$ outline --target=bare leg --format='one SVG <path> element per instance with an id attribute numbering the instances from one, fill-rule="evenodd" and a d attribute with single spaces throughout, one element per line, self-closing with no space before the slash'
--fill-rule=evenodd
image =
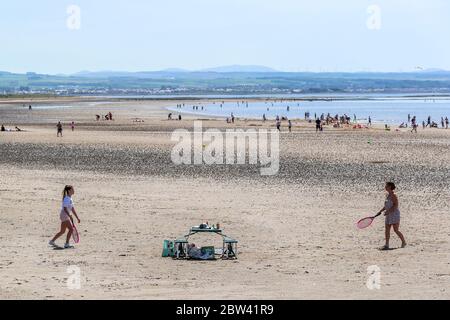
<path id="1" fill-rule="evenodd" d="M 67 226 L 65 222 L 62 222 L 61 224 L 61 228 L 59 234 L 58 232 L 52 240 L 53 242 L 55 241 L 65 233 Z"/>
<path id="2" fill-rule="evenodd" d="M 406 245 L 406 241 L 403 235 L 399 230 L 399 228 L 400 224 L 395 224 L 393 227 L 395 232 L 401 240 L 402 242 L 402 247 L 405 247 Z"/>
<path id="3" fill-rule="evenodd" d="M 388 248 L 389 248 L 390 235 L 391 225 L 386 224 L 385 227 L 385 247 Z"/>
<path id="4" fill-rule="evenodd" d="M 66 222 L 68 223 L 68 227 L 69 231 L 66 238 L 66 243 L 67 245 L 70 241 L 70 237 L 71 238 L 73 232 L 73 228 L 71 224 L 69 223 L 71 222 Z"/>

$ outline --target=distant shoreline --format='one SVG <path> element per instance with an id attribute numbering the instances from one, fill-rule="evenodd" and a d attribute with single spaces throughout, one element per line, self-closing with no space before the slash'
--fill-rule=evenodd
<path id="1" fill-rule="evenodd" d="M 0 95 L 0 103 L 22 102 L 53 102 L 64 101 L 69 102 L 73 101 L 86 102 L 93 101 L 93 102 L 109 100 L 122 101 L 144 101 L 148 100 L 155 101 L 175 101 L 198 100 L 216 100 L 231 101 L 243 99 L 257 101 L 276 101 L 280 100 L 287 101 L 354 101 L 389 100 L 402 100 L 407 99 L 411 100 L 434 99 L 450 99 L 450 93 L 440 94 L 386 94 L 370 93 L 364 94 L 354 93 L 344 93 L 342 94 L 310 94 L 306 95 L 300 94 L 266 94 L 256 95 L 252 94 L 246 95 L 169 95 L 128 96 L 112 95 L 46 95 Z"/>

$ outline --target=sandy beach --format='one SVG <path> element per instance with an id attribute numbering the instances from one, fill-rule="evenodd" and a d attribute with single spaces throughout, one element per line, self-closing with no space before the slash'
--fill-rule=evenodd
<path id="1" fill-rule="evenodd" d="M 293 133 L 289 133 L 284 122 L 280 140 L 280 172 L 274 176 L 262 176 L 257 165 L 217 166 L 174 165 L 170 157 L 174 143 L 170 136 L 175 129 L 192 129 L 195 120 L 201 120 L 204 128 L 230 129 L 235 128 L 274 128 L 274 122 L 236 120 L 236 124 L 228 124 L 223 120 L 184 116 L 182 121 L 167 121 L 167 107 L 180 103 L 193 104 L 195 100 L 178 101 L 162 100 L 147 101 L 129 100 L 106 101 L 99 98 L 73 98 L 35 101 L 0 99 L 0 123 L 9 128 L 20 127 L 24 132 L 0 132 L 0 299 L 347 299 L 450 299 L 450 221 L 450 129 L 425 129 L 414 135 L 407 129 L 387 132 L 379 127 L 360 130 L 326 127 L 323 133 L 315 133 L 314 124 L 295 120 Z M 225 233 L 239 240 L 239 259 L 231 261 L 180 261 L 161 257 L 163 240 L 177 238 L 185 234 L 189 228 L 205 221 L 222 224 Z M 398 238 L 392 233 L 392 251 L 380 251 L 384 238 L 384 218 L 379 218 L 370 229 L 358 230 L 354 224 L 361 218 L 375 214 L 384 204 L 384 183 L 391 179 L 397 184 L 402 216 L 401 228 L 409 245 L 401 250 Z M 76 188 L 74 201 L 80 216 L 81 243 L 70 250 L 55 250 L 48 245 L 50 238 L 58 231 L 62 189 L 69 183 Z M 69 266 L 79 266 L 82 278 L 81 290 L 70 290 L 67 286 Z M 369 290 L 366 285 L 369 266 L 379 266 L 381 274 L 381 289 Z M 192 239 L 196 244 L 221 246 L 220 238 L 197 236 Z M 113 112 L 114 121 L 95 121 L 95 116 Z M 56 124 L 60 120 L 64 125 L 64 138 L 56 138 Z M 70 106 L 66 108 L 39 109 L 40 104 Z M 69 124 L 75 121 L 75 131 L 71 132 Z M 31 112 L 26 106 L 31 103 L 36 107 Z"/>

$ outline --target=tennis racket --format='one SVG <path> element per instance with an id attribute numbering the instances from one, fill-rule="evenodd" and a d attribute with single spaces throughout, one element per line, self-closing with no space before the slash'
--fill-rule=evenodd
<path id="1" fill-rule="evenodd" d="M 80 242 L 80 238 L 79 233 L 76 227 L 72 217 L 70 217 L 71 223 L 73 230 L 72 234 L 72 238 L 76 245 L 77 244 Z"/>
<path id="2" fill-rule="evenodd" d="M 360 220 L 360 221 L 357 222 L 357 228 L 360 229 L 364 229 L 370 227 L 375 219 L 383 213 L 381 212 L 378 213 L 378 214 L 372 217 L 368 217 Z"/>

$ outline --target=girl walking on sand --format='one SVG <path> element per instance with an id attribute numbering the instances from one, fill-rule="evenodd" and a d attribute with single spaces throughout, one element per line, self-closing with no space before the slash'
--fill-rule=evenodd
<path id="1" fill-rule="evenodd" d="M 65 234 L 66 230 L 69 230 L 68 234 L 67 234 L 65 243 L 64 248 L 71 248 L 69 242 L 72 235 L 73 230 L 72 223 L 73 219 L 70 213 L 73 213 L 77 219 L 79 224 L 81 222 L 76 212 L 72 198 L 75 192 L 74 188 L 71 186 L 65 186 L 63 193 L 63 201 L 62 208 L 60 213 L 61 227 L 60 232 L 56 234 L 54 238 L 49 242 L 49 245 L 56 246 L 55 242 L 57 239 Z"/>
<path id="2" fill-rule="evenodd" d="M 382 250 L 390 250 L 389 244 L 391 227 L 393 227 L 395 232 L 402 242 L 402 248 L 406 247 L 406 242 L 403 234 L 399 231 L 400 221 L 400 214 L 398 198 L 395 193 L 396 185 L 392 182 L 387 182 L 385 188 L 388 194 L 386 198 L 385 204 L 383 208 L 380 212 L 385 212 L 386 219 L 385 220 L 385 245 Z"/>

